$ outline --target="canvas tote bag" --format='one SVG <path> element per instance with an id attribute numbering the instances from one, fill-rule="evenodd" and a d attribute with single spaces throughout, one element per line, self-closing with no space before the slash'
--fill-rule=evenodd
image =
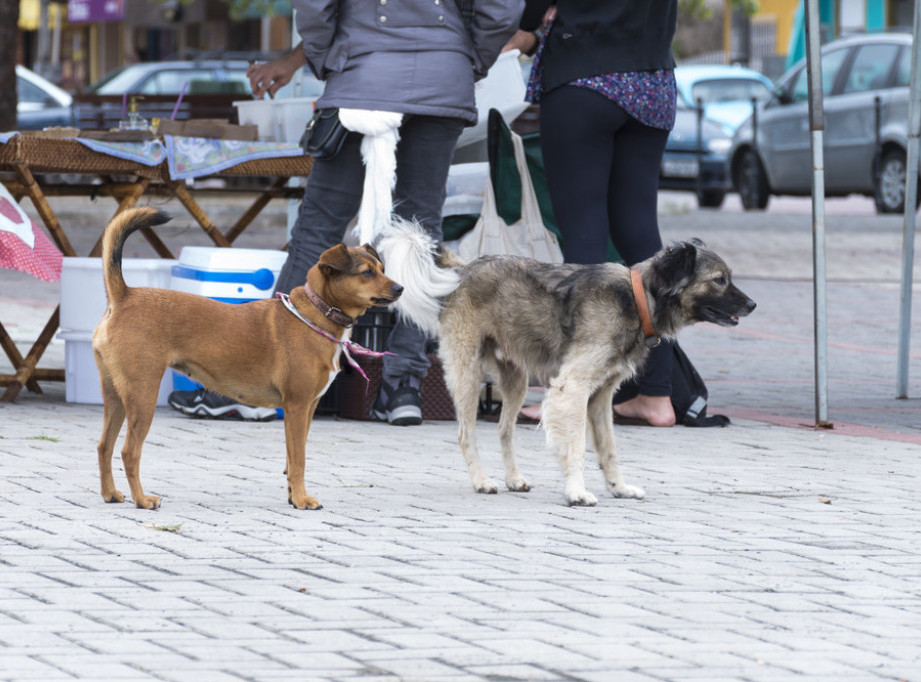
<path id="1" fill-rule="evenodd" d="M 544 226 L 536 193 L 527 164 L 523 141 L 517 133 L 511 132 L 515 161 L 521 181 L 521 218 L 516 222 L 508 225 L 498 213 L 494 188 L 491 180 L 486 183 L 483 207 L 476 225 L 458 242 L 458 255 L 468 261 L 484 255 L 500 255 L 504 254 L 522 256 L 553 263 L 563 263 L 563 255 L 556 236 Z"/>

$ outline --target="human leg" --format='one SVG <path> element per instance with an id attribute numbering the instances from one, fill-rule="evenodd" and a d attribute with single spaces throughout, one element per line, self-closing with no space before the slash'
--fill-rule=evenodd
<path id="1" fill-rule="evenodd" d="M 442 238 L 441 225 L 447 178 L 457 140 L 463 127 L 463 122 L 459 119 L 424 116 L 406 116 L 400 130 L 400 141 L 397 147 L 397 178 L 394 193 L 394 213 L 405 219 L 418 221 L 428 233 L 440 242 Z M 427 336 L 415 326 L 398 320 L 388 339 L 387 348 L 393 354 L 384 357 L 382 387 L 374 406 L 375 416 L 401 426 L 421 423 L 421 398 L 419 386 L 430 365 L 426 354 Z"/>
<path id="2" fill-rule="evenodd" d="M 649 257 L 663 247 L 657 220 L 658 174 L 668 135 L 667 131 L 648 127 L 631 118 L 623 127 L 615 139 L 608 195 L 608 210 L 611 240 L 627 264 L 632 265 Z M 664 342 L 651 351 L 642 371 L 636 380 L 636 396 L 616 405 L 615 413 L 621 416 L 641 419 L 654 426 L 672 426 L 675 422 L 675 413 L 670 401 L 673 351 L 672 342 Z"/>
<path id="3" fill-rule="evenodd" d="M 567 262 L 586 264 L 604 262 L 606 254 L 608 235 L 608 202 L 609 174 L 615 133 L 629 118 L 625 112 L 602 95 L 587 89 L 573 86 L 563 86 L 542 97 L 540 122 L 541 144 L 548 187 L 555 218 L 562 237 L 562 248 Z"/>
<path id="4" fill-rule="evenodd" d="M 308 179 L 288 245 L 288 254 L 276 284 L 276 291 L 286 293 L 305 283 L 308 270 L 317 262 L 324 251 L 342 241 L 346 227 L 357 213 L 361 200 L 364 176 L 364 169 L 360 152 L 361 136 L 353 133 L 348 135 L 339 153 L 334 158 L 315 161 Z"/>
<path id="5" fill-rule="evenodd" d="M 658 172 L 668 132 L 641 125 L 615 103 L 599 94 L 584 88 L 566 86 L 545 95 L 541 107 L 541 140 L 549 191 L 563 242 L 562 246 L 567 262 L 596 263 L 604 260 L 608 235 L 628 266 L 643 260 L 662 248 L 657 219 Z M 669 343 L 663 343 L 651 352 L 633 398 L 617 407 L 617 414 L 643 419 L 656 426 L 671 426 L 676 419 L 670 402 L 672 349 Z"/>

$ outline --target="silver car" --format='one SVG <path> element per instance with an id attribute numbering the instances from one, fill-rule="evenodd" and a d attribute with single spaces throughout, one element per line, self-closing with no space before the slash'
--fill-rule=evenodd
<path id="1" fill-rule="evenodd" d="M 828 196 L 841 196 L 855 193 L 874 197 L 878 213 L 903 212 L 906 174 L 907 128 L 911 58 L 911 38 L 910 34 L 886 33 L 848 37 L 823 46 L 821 61 L 825 119 L 824 144 L 825 188 Z M 737 130 L 730 153 L 730 174 L 745 209 L 764 209 L 771 195 L 810 195 L 812 188 L 812 166 L 807 95 L 807 74 L 803 60 L 779 80 L 773 97 L 756 108 L 754 114 Z"/>

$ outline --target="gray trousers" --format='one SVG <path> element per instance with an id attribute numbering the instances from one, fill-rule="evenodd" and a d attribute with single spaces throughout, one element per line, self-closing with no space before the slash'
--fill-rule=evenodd
<path id="1" fill-rule="evenodd" d="M 276 291 L 288 293 L 292 288 L 305 284 L 307 271 L 318 261 L 322 252 L 342 241 L 347 226 L 357 213 L 361 200 L 365 169 L 360 154 L 361 136 L 353 133 L 348 135 L 341 151 L 333 159 L 315 160 L 290 238 L 287 258 L 276 285 Z M 438 242 L 442 240 L 441 219 L 446 192 L 446 183 L 457 140 L 464 126 L 462 119 L 412 115 L 405 115 L 396 154 L 396 184 L 394 192 L 394 213 L 406 219 L 416 219 Z M 387 342 L 387 349 L 396 355 L 384 357 L 383 374 L 391 383 L 404 376 L 423 377 L 430 364 L 426 356 L 427 336 L 414 326 L 397 322 Z"/>

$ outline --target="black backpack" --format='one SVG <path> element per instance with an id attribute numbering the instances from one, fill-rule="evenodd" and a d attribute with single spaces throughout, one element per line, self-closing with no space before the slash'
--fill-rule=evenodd
<path id="1" fill-rule="evenodd" d="M 671 400 L 676 417 L 676 423 L 694 427 L 724 427 L 730 424 L 729 418 L 723 415 L 706 416 L 708 391 L 703 380 L 687 356 L 677 343 L 673 343 L 673 363 Z M 615 395 L 614 404 L 619 403 L 634 397 L 638 394 L 638 386 L 633 380 L 624 384 Z"/>

